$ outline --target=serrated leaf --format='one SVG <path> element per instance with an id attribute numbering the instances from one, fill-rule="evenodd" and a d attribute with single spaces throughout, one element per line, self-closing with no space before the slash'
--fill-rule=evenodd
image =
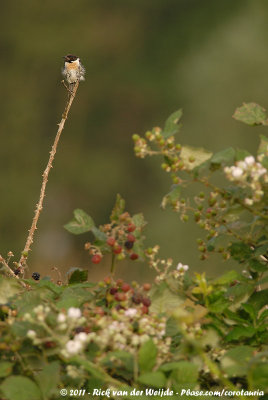
<path id="1" fill-rule="evenodd" d="M 10 298 L 22 291 L 22 288 L 19 283 L 16 279 L 2 276 L 0 276 L 0 304 L 6 304 Z"/>
<path id="2" fill-rule="evenodd" d="M 222 367 L 225 373 L 226 373 L 231 377 L 238 376 L 242 376 L 246 374 L 248 368 L 248 364 L 253 355 L 254 351 L 255 350 L 248 346 L 238 346 L 226 352 L 221 362 Z"/>
<path id="3" fill-rule="evenodd" d="M 253 389 L 261 391 L 261 390 L 267 393 L 267 384 L 268 370 L 268 366 L 267 362 L 265 363 L 261 363 L 255 366 L 250 373 L 250 377 L 252 388 Z"/>
<path id="4" fill-rule="evenodd" d="M 246 157 L 251 155 L 247 150 L 241 149 L 236 149 L 236 153 L 235 157 L 236 161 L 240 161 L 245 159 Z"/>
<path id="5" fill-rule="evenodd" d="M 178 123 L 181 118 L 183 114 L 182 109 L 178 109 L 180 110 L 176 111 L 169 116 L 165 123 L 164 129 L 162 133 L 163 137 L 166 138 L 167 138 L 174 135 L 179 132 L 180 126 Z"/>
<path id="6" fill-rule="evenodd" d="M 268 154 L 268 138 L 266 136 L 262 135 L 260 135 L 260 142 L 257 153 L 258 155 L 263 154 L 264 154 L 268 155 L 267 152 Z"/>
<path id="7" fill-rule="evenodd" d="M 14 364 L 12 362 L 6 361 L 1 361 L 0 364 L 0 378 L 6 377 L 7 376 L 11 374 L 12 370 Z"/>
<path id="8" fill-rule="evenodd" d="M 77 268 L 71 275 L 69 279 L 69 284 L 71 284 L 83 282 L 87 281 L 88 277 L 88 271 Z"/>
<path id="9" fill-rule="evenodd" d="M 206 150 L 202 148 L 197 148 L 189 146 L 183 146 L 180 153 L 180 157 L 184 164 L 187 170 L 192 170 L 197 167 L 204 163 L 206 161 L 210 159 L 213 153 Z"/>
<path id="10" fill-rule="evenodd" d="M 47 398 L 54 393 L 56 393 L 58 384 L 60 379 L 60 363 L 56 361 L 53 362 L 45 366 L 41 372 L 36 375 L 36 379 L 38 383 L 44 397 L 45 398 Z"/>
<path id="11" fill-rule="evenodd" d="M 124 212 L 125 208 L 125 201 L 121 196 L 120 194 L 117 194 L 116 201 L 110 217 L 110 220 L 113 221 L 118 221 L 120 215 Z"/>
<path id="12" fill-rule="evenodd" d="M 225 285 L 230 283 L 238 279 L 239 279 L 240 275 L 237 271 L 232 270 L 222 275 L 218 278 L 215 279 L 211 282 L 215 285 Z"/>
<path id="13" fill-rule="evenodd" d="M 257 311 L 268 304 L 268 289 L 264 289 L 264 290 L 259 291 L 252 294 L 248 301 L 248 303 L 252 305 Z"/>
<path id="14" fill-rule="evenodd" d="M 140 370 L 142 373 L 152 371 L 153 368 L 156 362 L 157 354 L 157 348 L 152 339 L 149 339 L 149 340 L 142 344 L 138 352 L 138 362 Z"/>
<path id="15" fill-rule="evenodd" d="M 174 382 L 176 390 L 177 392 L 186 387 L 192 389 L 196 386 L 198 377 L 198 366 L 191 362 L 187 361 L 181 361 L 177 364 L 180 364 L 177 368 L 173 370 L 170 376 L 170 379 Z"/>
<path id="16" fill-rule="evenodd" d="M 96 227 L 94 227 L 96 226 L 92 227 L 91 231 L 96 239 L 101 242 L 106 242 L 107 237 L 105 233 L 101 231 Z"/>
<path id="17" fill-rule="evenodd" d="M 184 300 L 177 295 L 171 292 L 168 287 L 164 284 L 159 286 L 152 289 L 151 294 L 152 303 L 150 307 L 150 311 L 157 313 L 164 313 L 168 311 L 174 310 L 180 306 L 184 301 Z"/>
<path id="18" fill-rule="evenodd" d="M 4 381 L 0 386 L 0 388 L 6 400 L 41 400 L 41 393 L 38 387 L 33 381 L 26 377 L 20 376 L 10 376 L 4 380 Z"/>
<path id="19" fill-rule="evenodd" d="M 257 317 L 257 313 L 255 309 L 251 304 L 247 303 L 243 303 L 242 306 L 244 310 L 248 313 L 251 318 L 252 321 L 255 321 Z"/>
<path id="20" fill-rule="evenodd" d="M 267 266 L 259 261 L 254 259 L 250 259 L 248 263 L 250 268 L 255 271 L 258 272 L 263 272 L 267 271 Z"/>
<path id="21" fill-rule="evenodd" d="M 162 388 L 165 387 L 166 382 L 166 378 L 164 374 L 163 373 L 158 371 L 159 372 L 153 372 L 145 373 L 139 376 L 138 381 L 139 382 L 150 387 Z"/>
<path id="22" fill-rule="evenodd" d="M 252 126 L 257 125 L 267 125 L 267 117 L 265 111 L 265 109 L 259 105 L 255 103 L 251 102 L 252 103 L 243 103 L 243 105 L 242 106 L 237 108 L 233 116 L 233 118 L 239 121 Z"/>
<path id="23" fill-rule="evenodd" d="M 249 338 L 255 335 L 256 331 L 254 327 L 250 326 L 244 327 L 246 326 L 237 326 L 232 329 L 232 330 L 225 338 L 226 341 L 229 342 L 234 340 L 238 340 L 242 338 Z"/>
<path id="24" fill-rule="evenodd" d="M 211 164 L 224 164 L 231 163 L 234 161 L 235 155 L 235 150 L 231 147 L 228 148 L 223 150 L 216 153 L 212 156 L 210 160 Z"/>
<path id="25" fill-rule="evenodd" d="M 137 228 L 141 228 L 145 226 L 147 223 L 144 218 L 143 214 L 141 213 L 137 213 L 139 214 L 135 214 L 132 218 L 133 222 Z"/>
<path id="26" fill-rule="evenodd" d="M 81 234 L 87 232 L 89 232 L 95 225 L 93 220 L 87 213 L 80 209 L 76 209 L 75 211 L 74 209 L 74 219 L 65 225 L 64 226 L 65 229 L 74 234 Z"/>

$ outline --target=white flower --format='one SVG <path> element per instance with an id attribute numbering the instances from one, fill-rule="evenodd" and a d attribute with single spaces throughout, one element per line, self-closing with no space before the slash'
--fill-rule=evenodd
<path id="1" fill-rule="evenodd" d="M 80 341 L 70 340 L 66 343 L 66 349 L 67 353 L 71 355 L 76 354 L 80 352 L 82 348 L 82 343 Z"/>
<path id="2" fill-rule="evenodd" d="M 244 160 L 247 165 L 250 166 L 254 164 L 255 162 L 255 158 L 252 156 L 247 156 Z"/>
<path id="3" fill-rule="evenodd" d="M 248 198 L 247 197 L 244 201 L 245 204 L 249 206 L 253 205 L 254 201 L 253 203 L 253 199 Z"/>
<path id="4" fill-rule="evenodd" d="M 125 311 L 125 315 L 129 317 L 134 317 L 137 313 L 137 309 L 133 308 L 130 308 Z"/>
<path id="5" fill-rule="evenodd" d="M 73 319 L 77 319 L 81 317 L 81 310 L 78 308 L 72 307 L 68 309 L 68 313 L 67 313 L 69 318 Z"/>
<path id="6" fill-rule="evenodd" d="M 176 269 L 181 272 L 186 271 L 190 268 L 189 267 L 188 265 L 183 265 L 182 263 L 178 263 L 177 267 Z"/>
<path id="7" fill-rule="evenodd" d="M 238 178 L 242 176 L 243 175 L 243 171 L 242 168 L 238 167 L 233 167 L 232 170 L 232 175 L 234 178 Z"/>
<path id="8" fill-rule="evenodd" d="M 34 330 L 30 330 L 28 331 L 26 336 L 31 339 L 35 339 L 36 337 L 36 332 Z"/>
<path id="9" fill-rule="evenodd" d="M 82 343 L 87 341 L 88 340 L 88 336 L 85 332 L 82 332 L 78 333 L 76 336 L 75 334 L 74 340 L 77 341 L 81 342 Z"/>
<path id="10" fill-rule="evenodd" d="M 65 314 L 61 313 L 59 313 L 57 318 L 57 322 L 62 323 L 66 321 L 66 317 Z"/>

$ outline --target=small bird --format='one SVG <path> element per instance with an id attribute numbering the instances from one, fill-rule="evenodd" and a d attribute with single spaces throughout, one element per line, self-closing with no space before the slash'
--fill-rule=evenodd
<path id="1" fill-rule="evenodd" d="M 69 85 L 69 90 L 72 92 L 74 84 L 78 81 L 81 81 L 86 79 L 84 77 L 85 73 L 85 69 L 83 65 L 81 64 L 80 59 L 76 56 L 70 54 L 63 57 L 65 61 L 64 67 L 62 71 L 63 74 L 65 78 Z"/>

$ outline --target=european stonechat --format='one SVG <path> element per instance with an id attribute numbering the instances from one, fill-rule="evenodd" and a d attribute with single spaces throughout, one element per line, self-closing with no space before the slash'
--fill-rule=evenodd
<path id="1" fill-rule="evenodd" d="M 69 84 L 70 90 L 72 90 L 73 84 L 75 84 L 78 80 L 81 81 L 86 79 L 84 77 L 85 73 L 85 69 L 81 63 L 79 58 L 76 56 L 70 54 L 63 57 L 65 61 L 64 67 L 62 71 L 63 74 L 66 80 Z"/>

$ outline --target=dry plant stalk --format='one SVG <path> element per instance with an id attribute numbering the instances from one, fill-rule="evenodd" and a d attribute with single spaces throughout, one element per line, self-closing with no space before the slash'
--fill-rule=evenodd
<path id="1" fill-rule="evenodd" d="M 37 227 L 38 220 L 43 207 L 43 203 L 45 195 L 46 186 L 48 181 L 48 176 L 51 169 L 52 165 L 57 149 L 58 143 L 70 110 L 73 101 L 76 95 L 77 90 L 79 85 L 79 81 L 77 81 L 71 91 L 67 88 L 69 92 L 68 100 L 67 101 L 64 112 L 63 112 L 61 121 L 58 125 L 58 130 L 52 147 L 47 165 L 42 176 L 43 176 L 39 199 L 38 203 L 37 203 L 31 227 L 23 250 L 21 256 L 18 266 L 23 274 L 24 269 L 33 240 L 34 234 Z"/>

